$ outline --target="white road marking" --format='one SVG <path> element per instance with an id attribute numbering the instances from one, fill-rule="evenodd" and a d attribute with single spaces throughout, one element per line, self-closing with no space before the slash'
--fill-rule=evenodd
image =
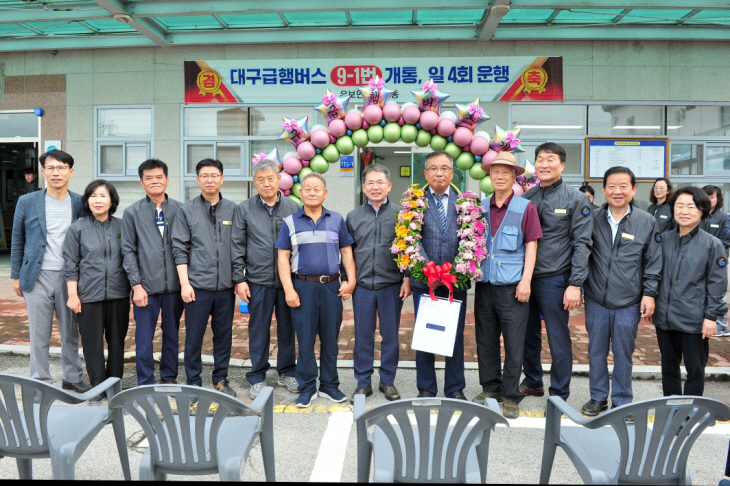
<path id="1" fill-rule="evenodd" d="M 319 451 L 314 466 L 312 474 L 310 478 L 310 482 L 340 482 L 350 433 L 353 426 L 353 415 L 352 411 L 344 411 L 331 414 L 328 420 L 328 424 L 322 439 Z"/>

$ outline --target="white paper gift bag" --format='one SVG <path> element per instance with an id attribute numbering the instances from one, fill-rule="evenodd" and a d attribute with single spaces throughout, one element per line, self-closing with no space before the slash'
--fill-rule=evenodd
<path id="1" fill-rule="evenodd" d="M 423 294 L 420 299 L 411 347 L 412 349 L 450 357 L 452 356 L 457 332 L 461 301 L 455 299 L 451 304 L 448 298 L 439 298 L 434 302 L 428 294 Z"/>

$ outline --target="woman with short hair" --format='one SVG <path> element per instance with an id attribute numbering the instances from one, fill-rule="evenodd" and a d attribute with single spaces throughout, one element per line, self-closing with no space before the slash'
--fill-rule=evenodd
<path id="1" fill-rule="evenodd" d="M 98 385 L 109 377 L 123 378 L 123 365 L 124 343 L 129 323 L 130 301 L 130 286 L 123 264 L 121 249 L 121 220 L 112 216 L 119 205 L 119 197 L 113 185 L 104 180 L 95 180 L 88 185 L 81 199 L 82 207 L 87 216 L 72 224 L 67 233 L 64 245 L 65 273 L 69 296 L 67 306 L 78 314 L 79 326 L 87 372 L 92 386 Z M 104 361 L 104 339 L 108 348 L 108 359 L 106 365 Z M 104 397 L 100 395 L 90 401 L 98 405 Z"/>

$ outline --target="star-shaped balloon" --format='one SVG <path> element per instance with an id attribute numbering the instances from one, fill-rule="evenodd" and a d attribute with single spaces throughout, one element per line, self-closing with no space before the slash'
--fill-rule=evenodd
<path id="1" fill-rule="evenodd" d="M 450 95 L 442 92 L 438 89 L 438 85 L 430 78 L 423 86 L 422 90 L 412 90 L 411 92 L 417 100 L 418 107 L 421 112 L 428 111 L 433 111 L 440 115 L 440 110 L 443 103 Z"/>
<path id="2" fill-rule="evenodd" d="M 252 159 L 252 164 L 255 165 L 262 160 L 270 160 L 274 162 L 279 166 L 283 163 L 281 162 L 278 147 L 274 147 L 274 149 L 267 153 L 263 153 L 255 154 Z"/>
<path id="3" fill-rule="evenodd" d="M 383 108 L 395 91 L 390 89 L 385 88 L 383 79 L 376 75 L 375 78 L 371 79 L 366 86 L 358 88 L 363 97 L 363 110 L 370 105 L 375 105 Z"/>
<path id="4" fill-rule="evenodd" d="M 480 107 L 480 99 L 478 98 L 467 105 L 455 104 L 457 111 L 457 117 L 456 126 L 469 128 L 473 133 L 477 130 L 479 125 L 485 121 L 490 119 L 491 117 L 485 113 Z"/>
<path id="5" fill-rule="evenodd" d="M 305 116 L 299 119 L 283 117 L 283 124 L 284 128 L 281 134 L 277 138 L 277 140 L 286 140 L 293 144 L 295 148 L 301 143 L 310 139 L 310 133 L 307 126 L 308 116 Z"/>
<path id="6" fill-rule="evenodd" d="M 346 115 L 348 105 L 350 98 L 349 96 L 338 98 L 330 89 L 326 89 L 326 91 L 322 98 L 323 102 L 314 108 L 327 117 L 327 121 L 328 123 L 335 119 L 344 119 Z"/>
<path id="7" fill-rule="evenodd" d="M 522 129 L 518 128 L 505 131 L 497 125 L 495 125 L 495 134 L 490 144 L 490 148 L 497 151 L 508 151 L 514 153 L 523 152 L 525 151 L 521 145 L 518 137 Z"/>

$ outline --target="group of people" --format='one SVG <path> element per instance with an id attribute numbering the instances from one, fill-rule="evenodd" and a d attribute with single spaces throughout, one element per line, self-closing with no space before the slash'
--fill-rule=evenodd
<path id="1" fill-rule="evenodd" d="M 323 206 L 328 194 L 324 177 L 312 172 L 300 180 L 302 208 L 279 191 L 279 169 L 275 161 L 261 160 L 252 169 L 257 194 L 238 204 L 222 197 L 223 167 L 219 160 L 203 159 L 195 166 L 200 195 L 183 204 L 165 194 L 169 182 L 167 165 L 154 158 L 141 163 L 138 176 L 147 196 L 126 209 L 122 219 L 114 217 L 120 198 L 109 181 L 93 180 L 81 196 L 67 190 L 73 171 L 73 157 L 57 149 L 39 157 L 47 188 L 19 198 L 13 228 L 11 276 L 16 293 L 26 299 L 30 331 L 32 377 L 50 383 L 48 349 L 54 310 L 62 339 L 63 388 L 87 392 L 78 352 L 80 333 L 91 386 L 111 376 L 121 377 L 131 298 L 135 321 L 137 384 L 155 384 L 152 342 L 161 313 L 162 344 L 160 381 L 176 384 L 180 317 L 185 312 L 184 360 L 187 385 L 202 386 L 202 343 L 209 321 L 213 336 L 213 388 L 235 397 L 227 378 L 232 342 L 232 324 L 236 294 L 248 304 L 250 369 L 246 374 L 252 399 L 262 391 L 269 368 L 270 329 L 274 312 L 278 329 L 277 383 L 297 395 L 296 406 L 308 407 L 317 396 L 344 403 L 337 370 L 338 342 L 344 301 L 352 297 L 355 326 L 354 369 L 357 386 L 353 394 L 372 395 L 376 323 L 382 339 L 378 389 L 389 401 L 401 398 L 395 384 L 399 355 L 399 329 L 402 304 L 412 293 L 415 311 L 430 286 L 401 273 L 391 252 L 400 204 L 389 197 L 392 186 L 388 169 L 376 163 L 365 167 L 361 181 L 366 203 L 344 216 Z M 607 355 L 612 348 L 615 362 L 611 398 L 613 407 L 632 402 L 631 367 L 638 325 L 642 316 L 657 327 L 665 395 L 682 394 L 679 366 L 683 358 L 688 375 L 684 393 L 702 395 L 709 337 L 716 334 L 716 323 L 726 315 L 727 259 L 724 244 L 713 235 L 722 201 L 719 187 L 714 200 L 704 191 L 691 187 L 655 194 L 661 208 L 650 214 L 632 204 L 636 189 L 635 175 L 625 167 L 613 167 L 604 174 L 603 189 L 607 203 L 597 209 L 584 193 L 562 182 L 566 153 L 560 145 L 548 142 L 535 149 L 535 173 L 541 184 L 518 196 L 511 186 L 524 171 L 506 151 L 484 165 L 496 192 L 483 202 L 488 254 L 476 285 L 474 309 L 481 391 L 473 401 L 502 400 L 505 417 L 516 418 L 524 396 L 544 396 L 541 350 L 544 319 L 552 361 L 549 393 L 566 399 L 571 391 L 572 343 L 568 326 L 569 312 L 585 302 L 589 346 L 591 395 L 582 412 L 593 416 L 608 408 L 609 382 Z M 453 161 L 448 152 L 429 153 L 424 172 L 428 184 L 419 251 L 428 263 L 454 262 L 459 245 Z M 453 354 L 446 358 L 443 392 L 448 398 L 465 399 L 463 326 L 467 309 L 466 289 L 454 289 L 453 297 L 461 303 Z M 416 351 L 418 397 L 435 397 L 438 391 L 433 354 Z M 438 281 L 430 285 L 436 296 L 449 297 L 448 288 Z M 320 337 L 320 370 L 315 357 L 315 338 Z M 504 340 L 504 369 L 500 357 L 500 335 Z M 668 211 L 666 226 L 657 218 Z M 104 361 L 104 340 L 109 351 Z"/>

